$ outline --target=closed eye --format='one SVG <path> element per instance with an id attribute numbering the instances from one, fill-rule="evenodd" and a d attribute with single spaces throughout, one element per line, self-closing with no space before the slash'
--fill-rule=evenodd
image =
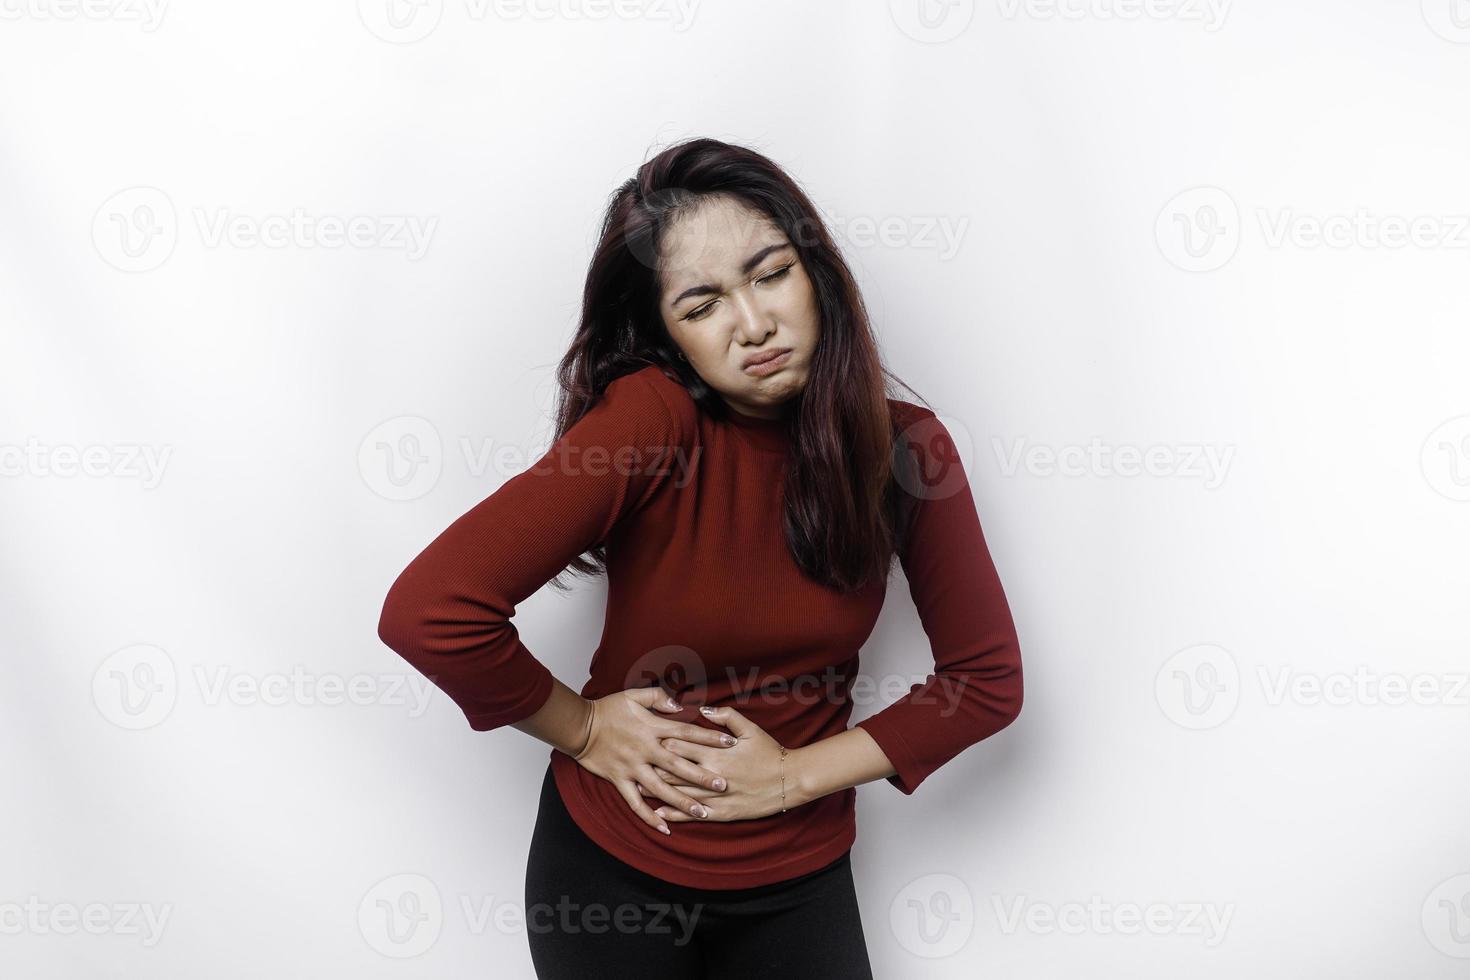
<path id="1" fill-rule="evenodd" d="M 763 284 L 780 281 L 788 276 L 791 268 L 794 263 L 790 263 L 756 280 L 757 284 Z M 696 321 L 704 319 L 711 312 L 718 301 L 714 299 L 685 315 L 684 320 Z"/>

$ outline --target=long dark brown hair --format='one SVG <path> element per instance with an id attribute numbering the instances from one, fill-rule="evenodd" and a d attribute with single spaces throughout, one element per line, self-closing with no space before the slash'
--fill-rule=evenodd
<path id="1" fill-rule="evenodd" d="M 850 270 L 815 207 L 795 181 L 770 159 L 749 148 L 699 137 L 669 147 L 646 162 L 611 196 L 585 282 L 580 323 L 557 372 L 560 387 L 555 438 L 559 438 L 588 410 L 613 379 L 654 364 L 680 379 L 702 411 L 721 419 L 727 410 L 722 400 L 682 358 L 662 319 L 657 256 L 664 234 L 675 220 L 711 195 L 730 195 L 771 220 L 791 241 L 813 285 L 820 315 L 820 332 L 807 384 L 787 417 L 793 446 L 784 485 L 784 534 L 796 564 L 808 578 L 842 592 L 856 591 L 875 579 L 885 579 L 917 502 L 895 470 L 914 464 L 900 445 L 887 399 L 889 379 L 911 389 L 882 365 L 866 308 Z M 606 568 L 605 544 L 600 544 L 567 566 L 579 572 L 596 573 Z"/>

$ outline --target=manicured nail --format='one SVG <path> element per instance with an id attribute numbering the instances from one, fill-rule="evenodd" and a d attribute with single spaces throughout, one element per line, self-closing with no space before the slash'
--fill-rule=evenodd
<path id="1" fill-rule="evenodd" d="M 690 809 L 693 815 L 699 818 L 705 818 L 708 814 L 708 810 L 703 806 L 697 803 Z"/>
<path id="2" fill-rule="evenodd" d="M 668 701 L 668 706 L 674 709 L 680 709 L 681 705 L 673 699 L 671 697 Z"/>
<path id="3" fill-rule="evenodd" d="M 716 778 L 713 782 L 714 789 L 722 791 L 726 788 L 726 782 L 721 778 Z"/>
<path id="4" fill-rule="evenodd" d="M 703 714 L 707 715 L 711 715 L 715 709 L 708 706 L 701 706 L 699 710 Z"/>
<path id="5" fill-rule="evenodd" d="M 658 829 L 665 835 L 671 835 L 671 832 L 666 824 L 660 824 Z"/>
<path id="6" fill-rule="evenodd" d="M 722 744 L 728 747 L 736 744 L 736 740 L 732 736 L 724 735 L 721 739 Z"/>

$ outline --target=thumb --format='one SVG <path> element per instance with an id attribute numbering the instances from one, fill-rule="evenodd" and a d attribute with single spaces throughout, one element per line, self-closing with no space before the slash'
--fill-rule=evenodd
<path id="1" fill-rule="evenodd" d="M 723 725 L 738 737 L 747 737 L 762 730 L 757 725 L 731 706 L 715 707 L 701 706 L 700 710 L 704 717 Z"/>
<path id="2" fill-rule="evenodd" d="M 660 687 L 652 687 L 630 689 L 624 692 L 626 696 L 644 707 L 668 713 L 676 712 L 684 709 L 677 702 Z"/>

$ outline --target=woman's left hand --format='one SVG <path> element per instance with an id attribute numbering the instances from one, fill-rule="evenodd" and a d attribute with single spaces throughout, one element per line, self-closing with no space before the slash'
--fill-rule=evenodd
<path id="1" fill-rule="evenodd" d="M 760 818 L 782 811 L 781 746 L 774 738 L 733 708 L 700 708 L 704 716 L 724 726 L 738 740 L 734 747 L 714 748 L 675 738 L 662 739 L 661 744 L 674 753 L 718 773 L 726 779 L 727 787 L 722 793 L 687 784 L 683 779 L 655 767 L 659 777 L 702 803 L 708 811 L 708 817 L 697 818 L 666 804 L 655 811 L 669 823 L 701 820 L 724 822 Z M 786 809 L 794 805 L 792 753 L 788 748 L 786 763 Z"/>

